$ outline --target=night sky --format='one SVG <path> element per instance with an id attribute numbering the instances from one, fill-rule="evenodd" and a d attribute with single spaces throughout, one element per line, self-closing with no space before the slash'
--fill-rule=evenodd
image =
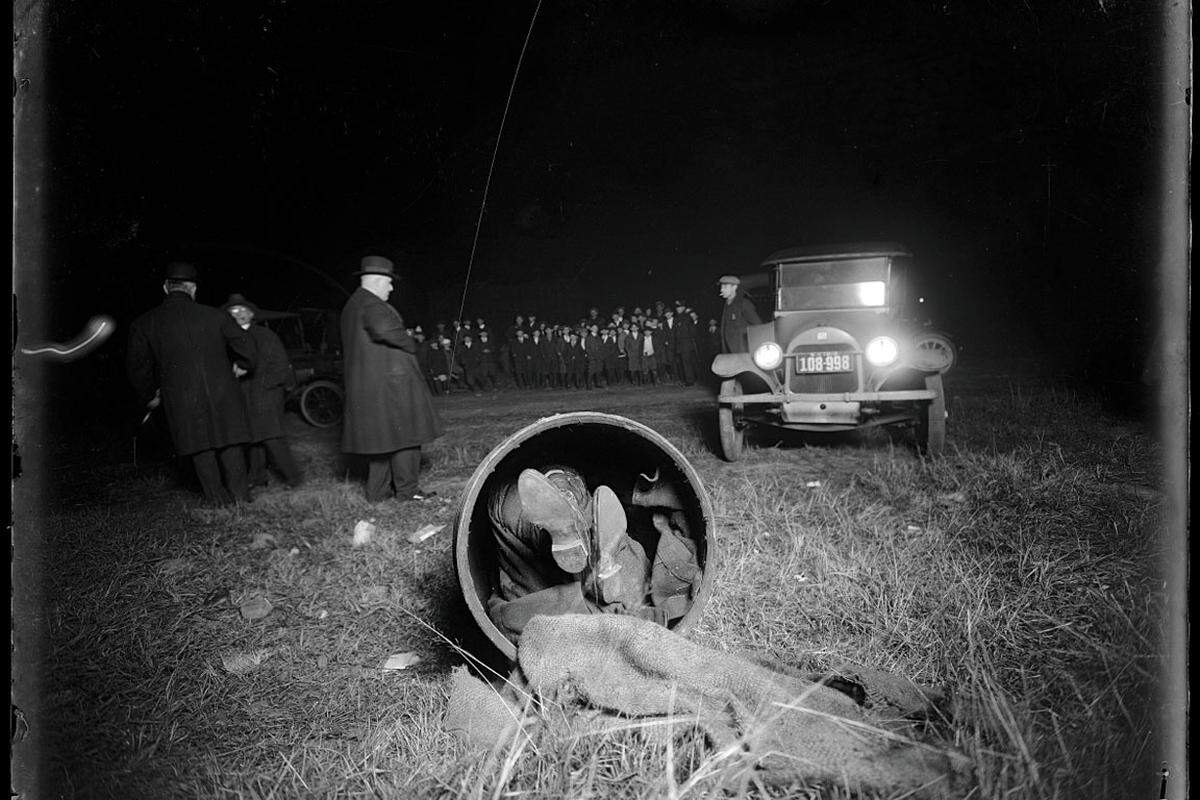
<path id="1" fill-rule="evenodd" d="M 465 312 L 503 327 L 517 311 L 572 322 L 593 302 L 602 308 L 684 298 L 707 318 L 719 312 L 714 281 L 722 272 L 750 273 L 766 254 L 786 246 L 857 240 L 896 240 L 913 249 L 933 316 L 970 353 L 1039 353 L 1091 376 L 1134 377 L 1154 331 L 1160 86 L 1158 4 L 1096 1 L 1018 3 L 615 0 L 547 1 L 538 12 L 504 126 L 476 246 L 476 224 L 507 96 L 536 3 L 301 3 L 294 0 L 246 0 L 240 3 L 16 4 L 16 33 L 38 39 L 17 98 L 45 117 L 36 130 L 39 209 L 34 263 L 18 264 L 18 289 L 37 293 L 41 313 L 25 313 L 21 336 L 67 340 L 96 312 L 113 314 L 120 328 L 91 366 L 89 380 L 119 384 L 124 330 L 131 319 L 160 300 L 160 270 L 168 259 L 195 259 L 204 274 L 198 299 L 216 305 L 238 290 L 266 308 L 342 305 L 360 256 L 377 252 L 396 260 L 405 279 L 392 301 L 413 324 L 453 317 L 470 267 Z"/>

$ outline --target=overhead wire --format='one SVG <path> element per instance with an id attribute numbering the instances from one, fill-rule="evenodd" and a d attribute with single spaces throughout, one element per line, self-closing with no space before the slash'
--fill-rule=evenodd
<path id="1" fill-rule="evenodd" d="M 481 200 L 464 282 L 459 308 L 456 318 L 461 320 L 465 305 L 487 200 L 502 137 L 520 71 L 543 0 L 538 0 L 534 9 L 514 71 L 508 92 L 504 109 L 497 134 Z M 452 347 L 452 358 L 456 357 L 459 344 L 459 337 L 456 331 Z"/>

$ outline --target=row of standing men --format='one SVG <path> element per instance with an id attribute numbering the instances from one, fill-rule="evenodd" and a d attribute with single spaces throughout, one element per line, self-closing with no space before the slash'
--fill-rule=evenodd
<path id="1" fill-rule="evenodd" d="M 460 388 L 479 393 L 509 386 L 520 388 L 597 388 L 618 384 L 651 385 L 674 382 L 690 387 L 701 376 L 706 376 L 713 356 L 721 350 L 720 332 L 715 319 L 702 329 L 698 315 L 679 300 L 673 308 L 661 305 L 647 314 L 637 307 L 628 317 L 619 306 L 607 320 L 601 320 L 595 307 L 575 325 L 552 324 L 519 314 L 498 340 L 483 319 L 454 324 L 448 331 L 441 323 L 428 341 L 420 325 L 411 332 L 418 343 L 417 358 L 433 392 L 441 394 Z"/>

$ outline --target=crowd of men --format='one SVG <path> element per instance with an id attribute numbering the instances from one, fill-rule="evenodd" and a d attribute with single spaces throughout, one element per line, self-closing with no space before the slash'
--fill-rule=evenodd
<path id="1" fill-rule="evenodd" d="M 574 325 L 551 323 L 520 315 L 498 336 L 483 319 L 438 323 L 428 337 L 422 327 L 409 328 L 388 300 L 399 277 L 390 258 L 366 255 L 354 276 L 359 283 L 340 313 L 345 395 L 341 450 L 367 460 L 366 499 L 423 500 L 437 494 L 418 485 L 421 447 L 442 435 L 442 425 L 431 396 L 461 389 L 479 394 L 509 386 L 525 389 L 591 389 L 621 384 L 646 385 L 677 383 L 688 386 L 707 376 L 714 355 L 746 350 L 746 327 L 759 321 L 752 304 L 739 293 L 737 276 L 723 276 L 718 282 L 725 303 L 720 319 L 701 324 L 699 315 L 681 300 L 626 311 L 619 306 L 606 318 L 594 307 Z M 173 261 L 164 272 L 162 304 L 137 318 L 130 327 L 127 361 L 128 376 L 148 415 L 161 405 L 177 454 L 190 458 L 206 498 L 217 505 L 250 501 L 250 486 L 268 483 L 268 463 L 294 488 L 304 480 L 281 426 L 284 400 L 293 378 L 282 343 L 270 329 L 254 323 L 259 309 L 242 295 L 232 295 L 220 310 L 195 302 L 198 277 L 194 264 Z"/>
<path id="2" fill-rule="evenodd" d="M 669 305 L 660 300 L 644 308 L 635 306 L 629 314 L 622 305 L 603 317 L 596 306 L 574 324 L 541 320 L 535 315 L 518 314 L 502 332 L 497 332 L 482 318 L 435 324 L 430 332 L 418 326 L 410 331 L 418 343 L 417 359 L 432 391 L 439 395 L 463 390 L 479 393 L 510 387 L 525 389 L 593 389 L 616 385 L 692 384 L 707 377 L 713 356 L 721 351 L 721 334 L 717 319 L 702 321 L 698 313 L 681 300 Z"/>

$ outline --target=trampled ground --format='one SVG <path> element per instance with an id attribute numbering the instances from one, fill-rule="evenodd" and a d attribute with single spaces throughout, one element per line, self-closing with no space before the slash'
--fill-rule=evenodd
<path id="1" fill-rule="evenodd" d="M 131 448 L 96 451 L 78 442 L 45 480 L 51 502 L 41 520 L 40 656 L 34 644 L 38 697 L 21 708 L 31 727 L 23 742 L 42 753 L 37 796 L 187 797 L 328 797 L 493 796 L 559 797 L 846 796 L 839 786 L 761 789 L 735 781 L 699 747 L 668 752 L 628 731 L 582 741 L 547 733 L 533 747 L 513 751 L 502 773 L 464 756 L 439 726 L 450 667 L 465 660 L 449 642 L 486 655 L 453 576 L 451 530 L 459 494 L 481 458 L 515 430 L 549 413 L 586 409 L 621 414 L 649 425 L 675 444 L 697 469 L 714 504 L 720 547 L 714 593 L 692 638 L 721 650 L 758 653 L 805 670 L 855 662 L 951 687 L 955 719 L 934 734 L 975 761 L 979 798 L 1149 796 L 1157 780 L 1154 700 L 1159 666 L 1160 512 L 1157 445 L 1143 425 L 1106 416 L 1098 406 L 1016 364 L 968 365 L 946 379 L 951 411 L 947 457 L 930 463 L 885 436 L 763 440 L 735 465 L 714 456 L 715 405 L 708 389 L 659 388 L 453 396 L 439 401 L 448 433 L 426 451 L 436 501 L 370 507 L 337 452 L 337 432 L 314 430 L 291 416 L 288 424 L 311 481 L 302 489 L 267 488 L 248 508 L 205 510 L 164 465 L 132 465 Z M 368 546 L 351 547 L 354 524 L 372 518 L 378 531 Z M 389 655 L 413 652 L 422 660 L 402 672 L 380 669 Z M 250 621 L 238 609 L 257 597 L 269 601 L 270 613 Z M 426 522 L 447 527 L 418 546 L 406 537 Z"/>

